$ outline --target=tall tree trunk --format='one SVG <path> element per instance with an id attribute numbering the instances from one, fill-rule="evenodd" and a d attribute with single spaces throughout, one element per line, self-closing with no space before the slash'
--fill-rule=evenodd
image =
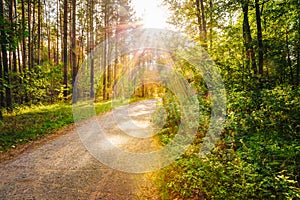
<path id="1" fill-rule="evenodd" d="M 203 29 L 202 22 L 201 13 L 200 4 L 200 0 L 196 0 L 196 6 L 197 14 L 196 12 L 198 22 L 198 26 L 200 34 L 200 37 L 203 33 Z"/>
<path id="2" fill-rule="evenodd" d="M 107 100 L 107 74 L 106 70 L 107 66 L 107 40 L 108 22 L 107 3 L 105 3 L 104 12 L 104 38 L 103 61 L 103 93 L 103 100 Z"/>
<path id="3" fill-rule="evenodd" d="M 21 0 L 22 20 L 22 65 L 23 69 L 22 72 L 25 68 L 26 70 L 26 63 L 27 65 L 26 58 L 27 58 L 26 51 L 26 45 L 25 28 L 25 7 L 24 0 Z"/>
<path id="4" fill-rule="evenodd" d="M 299 86 L 300 82 L 300 21 L 298 20 L 297 20 L 298 34 L 298 40 L 296 40 L 297 42 L 296 41 L 297 56 L 297 60 L 296 75 L 297 86 Z M 298 19 L 300 18 L 300 12 L 298 12 Z M 298 10 L 300 10 L 300 6 L 298 3 L 298 7 L 297 5 Z"/>
<path id="5" fill-rule="evenodd" d="M 64 15 L 63 37 L 63 41 L 64 63 L 64 83 L 64 92 L 63 92 L 65 99 L 67 98 L 68 94 L 68 49 L 67 45 L 68 33 L 68 0 L 64 0 L 64 7 L 63 5 Z"/>
<path id="6" fill-rule="evenodd" d="M 41 63 L 41 36 L 42 22 L 41 9 L 42 5 L 41 4 L 41 0 L 38 0 L 38 40 L 37 44 L 38 42 L 37 53 L 37 64 L 40 65 Z"/>
<path id="7" fill-rule="evenodd" d="M 93 99 L 94 99 L 95 95 L 94 86 L 94 23 L 93 19 L 94 11 L 94 0 L 90 0 L 90 26 L 89 24 L 90 28 L 90 85 L 90 98 Z"/>
<path id="8" fill-rule="evenodd" d="M 74 88 L 77 72 L 77 66 L 76 43 L 76 0 L 72 0 L 72 34 L 72 45 L 71 49 L 72 49 L 71 53 L 72 61 L 72 80 L 73 92 L 76 94 L 76 92 L 74 91 L 75 87 Z M 74 97 L 76 97 L 76 95 L 73 97 L 73 103 L 76 103 L 77 101 Z"/>
<path id="9" fill-rule="evenodd" d="M 117 66 L 119 61 L 118 58 L 119 60 L 118 55 L 119 57 L 118 52 L 118 44 L 119 46 L 118 41 L 119 29 L 118 25 L 119 27 L 119 15 L 117 11 L 116 18 L 116 22 L 115 37 L 116 38 L 115 43 L 115 54 L 114 67 L 113 80 L 113 84 L 115 84 L 117 80 Z"/>
<path id="10" fill-rule="evenodd" d="M 11 67 L 10 68 L 13 72 L 17 72 L 17 68 L 16 57 L 15 47 L 14 43 L 11 43 L 9 44 L 10 48 L 9 63 Z M 9 11 L 9 17 L 10 25 L 11 37 L 14 38 L 15 38 L 15 34 L 14 36 L 15 30 L 13 24 L 14 24 L 13 15 L 13 0 L 9 0 L 11 1 L 8 1 Z M 11 55 L 12 53 L 12 57 L 11 59 Z"/>
<path id="11" fill-rule="evenodd" d="M 248 0 L 247 0 L 242 3 L 243 14 L 243 35 L 245 44 L 246 52 L 246 62 L 248 67 L 251 63 L 252 69 L 255 75 L 257 74 L 257 67 L 255 57 L 255 52 L 253 46 L 253 42 L 251 34 L 251 30 L 249 22 L 248 14 L 249 10 Z"/>
<path id="12" fill-rule="evenodd" d="M 257 32 L 258 50 L 258 62 L 259 74 L 263 76 L 263 62 L 264 64 L 263 42 L 262 30 L 261 19 L 261 15 L 260 11 L 259 0 L 255 0 L 256 19 L 257 27 Z"/>
<path id="13" fill-rule="evenodd" d="M 3 63 L 3 67 L 4 73 L 3 73 L 5 88 L 6 106 L 10 111 L 12 108 L 12 96 L 10 86 L 10 79 L 8 62 L 7 47 L 8 43 L 6 39 L 6 38 L 1 37 L 2 41 L 0 43 L 1 47 L 2 59 Z M 5 21 L 4 14 L 4 7 L 3 0 L 0 0 L 0 18 L 1 22 L 3 22 Z M 0 23 L 0 31 L 2 36 L 6 35 L 5 30 L 4 24 L 2 23 Z"/>
<path id="14" fill-rule="evenodd" d="M 210 39 L 210 48 L 212 51 L 213 47 L 213 0 L 210 0 L 209 5 L 210 3 L 210 37 L 209 35 Z"/>
<path id="15" fill-rule="evenodd" d="M 31 69 L 33 69 L 35 64 L 35 53 L 36 45 L 35 47 L 36 41 L 36 13 L 35 9 L 36 7 L 36 0 L 33 0 L 33 4 L 32 7 L 33 5 L 32 14 L 32 35 L 31 52 Z"/>
<path id="16" fill-rule="evenodd" d="M 20 62 L 17 62 L 18 43 L 17 41 L 15 46 L 14 44 L 13 53 L 13 64 L 14 62 L 13 67 L 14 65 L 13 69 L 16 74 L 18 72 L 18 68 L 17 64 Z M 14 9 L 13 15 L 16 16 L 18 15 L 17 10 L 16 0 L 13 0 L 13 11 Z M 13 37 L 16 37 L 16 33 L 15 32 L 16 32 L 15 28 L 11 29 L 14 31 L 13 35 L 15 36 Z M 17 18 L 15 21 L 17 22 L 14 22 L 18 24 Z"/>
<path id="17" fill-rule="evenodd" d="M 205 14 L 204 1 L 202 0 L 200 0 L 201 10 L 202 24 L 203 34 L 202 38 L 206 47 L 207 44 L 207 30 L 206 19 Z"/>
<path id="18" fill-rule="evenodd" d="M 63 39 L 64 37 L 64 32 L 63 28 L 64 30 L 63 19 L 63 12 L 61 8 L 60 10 L 60 25 L 61 41 L 61 62 L 64 63 L 64 41 L 63 43 L 64 39 Z"/>
<path id="19" fill-rule="evenodd" d="M 46 16 L 47 20 L 46 18 L 47 24 L 47 37 L 48 45 L 47 43 L 48 51 L 47 49 L 48 57 L 48 62 L 51 63 L 51 33 L 50 35 L 51 31 L 50 18 L 49 14 L 50 16 L 50 14 L 51 13 L 47 12 Z"/>
<path id="20" fill-rule="evenodd" d="M 294 83 L 294 77 L 292 63 L 290 52 L 289 41 L 288 30 L 287 30 L 288 28 L 286 27 L 286 51 L 287 65 L 289 66 L 290 76 L 290 84 L 293 85 Z"/>
<path id="21" fill-rule="evenodd" d="M 198 23 L 198 25 L 200 33 L 200 39 L 203 44 L 204 47 L 208 46 L 207 45 L 207 31 L 206 22 L 205 11 L 204 4 L 203 0 L 196 0 L 196 6 L 197 14 L 196 12 Z"/>
<path id="22" fill-rule="evenodd" d="M 31 30 L 32 32 L 31 27 L 31 0 L 27 0 L 28 8 L 27 13 L 28 11 L 28 69 L 31 70 L 32 61 L 31 52 L 32 52 L 31 45 L 32 40 L 31 35 Z"/>
<path id="23" fill-rule="evenodd" d="M 2 55 L 2 50 L 0 53 L 0 110 L 2 113 L 2 109 L 5 107 L 4 96 L 4 80 L 3 82 L 4 78 L 3 74 Z M 1 26 L 0 28 L 1 30 Z"/>
<path id="24" fill-rule="evenodd" d="M 57 66 L 59 63 L 59 53 L 60 55 L 59 50 L 59 39 L 60 23 L 60 0 L 57 0 L 57 25 L 56 40 L 56 48 L 57 56 L 55 62 Z"/>

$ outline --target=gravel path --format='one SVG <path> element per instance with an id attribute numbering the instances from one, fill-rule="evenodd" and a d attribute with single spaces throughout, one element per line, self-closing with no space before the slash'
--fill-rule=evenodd
<path id="1" fill-rule="evenodd" d="M 0 199 L 56 199 L 96 199 L 119 200 L 126 199 L 130 200 L 139 199 L 158 199 L 156 189 L 149 179 L 154 175 L 150 173 L 144 174 L 130 174 L 112 169 L 102 164 L 92 156 L 86 149 L 82 143 L 75 129 L 41 146 L 29 149 L 20 155 L 8 161 L 0 163 Z M 141 138 L 134 138 L 123 133 L 126 128 L 126 122 L 122 121 L 123 125 L 119 126 L 112 118 L 114 112 L 110 112 L 96 117 L 99 123 L 103 123 L 103 130 L 105 130 L 106 136 L 115 145 L 133 152 L 143 152 L 159 148 L 152 138 L 145 139 Z M 151 113 L 155 107 L 155 101 L 149 100 L 118 108 L 117 112 L 122 112 L 129 109 L 131 118 L 141 125 L 149 124 Z M 87 120 L 79 126 L 79 130 L 92 129 L 91 120 Z M 137 128 L 136 131 L 132 130 L 129 132 L 138 134 L 139 130 Z M 140 134 L 146 137 L 145 132 Z"/>

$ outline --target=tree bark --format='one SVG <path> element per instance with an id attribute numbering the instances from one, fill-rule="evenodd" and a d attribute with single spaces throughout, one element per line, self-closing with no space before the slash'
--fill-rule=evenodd
<path id="1" fill-rule="evenodd" d="M 251 29 L 250 27 L 248 15 L 249 11 L 249 6 L 248 1 L 244 1 L 242 5 L 243 13 L 243 35 L 245 44 L 246 52 L 246 62 L 248 67 L 251 63 L 251 66 L 255 76 L 257 73 L 257 67 L 255 57 L 255 52 L 253 46 L 253 42 L 251 34 Z"/>
<path id="2" fill-rule="evenodd" d="M 90 98 L 93 99 L 95 98 L 94 83 L 94 49 L 94 23 L 93 19 L 94 11 L 94 0 L 90 0 L 90 85 Z"/>
<path id="3" fill-rule="evenodd" d="M 63 53 L 64 57 L 63 61 L 64 65 L 64 85 L 64 90 L 63 94 L 65 99 L 65 101 L 68 95 L 68 52 L 67 47 L 68 29 L 68 0 L 64 0 L 64 17 L 63 34 Z"/>
<path id="4" fill-rule="evenodd" d="M 8 62 L 7 47 L 8 43 L 6 38 L 2 36 L 6 36 L 5 27 L 3 23 L 1 23 L 0 24 L 1 40 L 1 44 L 0 42 L 2 56 L 3 66 L 4 73 L 3 74 L 5 86 L 5 92 L 6 106 L 10 111 L 12 108 L 12 96 L 10 86 L 10 79 Z M 5 20 L 4 15 L 4 9 L 3 0 L 0 0 L 0 18 L 2 22 L 6 21 Z"/>
<path id="5" fill-rule="evenodd" d="M 263 44 L 262 27 L 261 22 L 261 15 L 260 11 L 259 0 L 255 0 L 256 19 L 257 27 L 257 33 L 258 51 L 258 65 L 259 73 L 262 77 L 263 75 L 263 65 L 264 61 Z"/>
<path id="6" fill-rule="evenodd" d="M 75 82 L 77 73 L 77 69 L 76 46 L 76 0 L 72 0 L 72 34 L 72 48 L 71 46 L 72 52 L 71 51 L 72 61 L 72 80 L 73 92 L 76 94 L 75 90 L 74 92 L 75 86 Z M 75 99 L 76 95 L 74 96 L 73 97 L 73 103 L 75 103 L 78 101 Z"/>
<path id="7" fill-rule="evenodd" d="M 2 107 L 3 108 L 5 107 L 4 96 L 4 81 L 3 83 L 4 78 L 3 74 L 2 55 L 2 50 L 0 53 L 0 111 L 2 111 Z"/>
<path id="8" fill-rule="evenodd" d="M 206 45 L 207 40 L 207 30 L 206 19 L 205 14 L 204 1 L 202 0 L 200 0 L 201 10 L 202 18 L 202 22 L 203 36 L 202 35 L 204 43 L 206 46 L 207 44 Z"/>
<path id="9" fill-rule="evenodd" d="M 31 48 L 31 30 L 32 32 L 31 27 L 31 0 L 27 0 L 28 8 L 27 13 L 28 11 L 28 69 L 31 70 L 31 62 L 32 64 L 31 53 L 32 49 Z"/>
<path id="10" fill-rule="evenodd" d="M 23 72 L 25 68 L 26 70 L 26 63 L 27 65 L 26 58 L 27 58 L 26 51 L 26 45 L 25 28 L 25 9 L 24 0 L 21 0 L 21 4 L 22 20 L 22 34 L 23 32 L 22 37 L 22 68 L 23 68 L 22 70 Z"/>
<path id="11" fill-rule="evenodd" d="M 37 55 L 37 64 L 40 65 L 41 63 L 41 34 L 42 24 L 41 9 L 42 5 L 41 4 L 41 0 L 38 0 L 38 40 Z"/>
<path id="12" fill-rule="evenodd" d="M 105 3 L 104 12 L 104 38 L 103 61 L 103 100 L 106 100 L 107 98 L 107 74 L 106 70 L 107 66 L 107 34 L 108 18 L 107 7 L 107 3 Z"/>
<path id="13" fill-rule="evenodd" d="M 213 0 L 210 0 L 209 4 L 210 2 L 210 48 L 212 51 L 213 47 Z"/>

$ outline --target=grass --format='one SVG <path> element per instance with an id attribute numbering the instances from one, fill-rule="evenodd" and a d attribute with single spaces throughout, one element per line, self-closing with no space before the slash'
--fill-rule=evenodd
<path id="1" fill-rule="evenodd" d="M 70 124 L 74 123 L 74 118 L 71 104 L 63 103 L 56 103 L 58 104 L 46 105 L 38 105 L 27 107 L 23 107 L 16 109 L 11 113 L 4 113 L 3 119 L 0 123 L 0 154 L 14 148 L 22 144 L 37 140 L 55 132 L 60 129 Z M 94 104 L 93 110 L 95 109 L 96 114 L 103 113 L 112 109 L 112 101 L 106 101 L 104 102 L 99 102 Z M 136 97 L 130 99 L 130 103 L 137 102 L 146 99 L 144 98 L 134 98 Z M 81 115 L 81 119 L 85 119 L 93 115 L 93 113 L 89 113 L 86 115 Z M 116 107 L 124 105 L 128 102 L 119 102 L 113 106 Z M 86 108 L 87 112 L 90 110 Z"/>
<path id="2" fill-rule="evenodd" d="M 74 122 L 72 110 L 72 105 L 64 103 L 58 103 L 51 105 L 43 105 L 27 107 L 23 107 L 16 110 L 12 113 L 5 113 L 2 121 L 0 121 L 0 153 L 5 152 L 22 144 L 37 140 L 47 135 L 51 134 L 67 125 L 71 124 Z M 111 110 L 111 102 L 107 101 L 107 102 L 96 103 L 95 106 L 96 113 L 99 114 Z"/>

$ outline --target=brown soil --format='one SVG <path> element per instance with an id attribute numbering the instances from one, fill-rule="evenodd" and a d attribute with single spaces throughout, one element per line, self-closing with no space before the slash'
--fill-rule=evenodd
<path id="1" fill-rule="evenodd" d="M 153 182 L 154 173 L 136 174 L 132 174 L 119 171 L 110 168 L 104 165 L 92 156 L 86 149 L 82 143 L 77 132 L 78 128 L 74 125 L 70 125 L 52 135 L 38 141 L 26 144 L 0 155 L 0 199 L 69 199 L 103 199 L 107 200 L 138 199 L 159 199 L 157 189 Z M 145 141 L 141 143 L 136 143 L 132 151 L 138 151 L 145 148 Z M 106 121 L 112 112 L 96 117 L 100 121 Z M 115 133 L 117 130 L 115 122 L 109 122 L 112 124 L 105 124 Z M 130 105 L 130 107 L 141 106 L 147 106 L 147 101 Z M 87 120 L 79 126 L 89 127 L 89 120 Z M 155 142 L 149 140 L 149 146 L 155 146 Z M 139 119 L 146 117 L 146 115 L 141 115 Z M 130 141 L 130 147 L 132 148 L 132 141 Z"/>

